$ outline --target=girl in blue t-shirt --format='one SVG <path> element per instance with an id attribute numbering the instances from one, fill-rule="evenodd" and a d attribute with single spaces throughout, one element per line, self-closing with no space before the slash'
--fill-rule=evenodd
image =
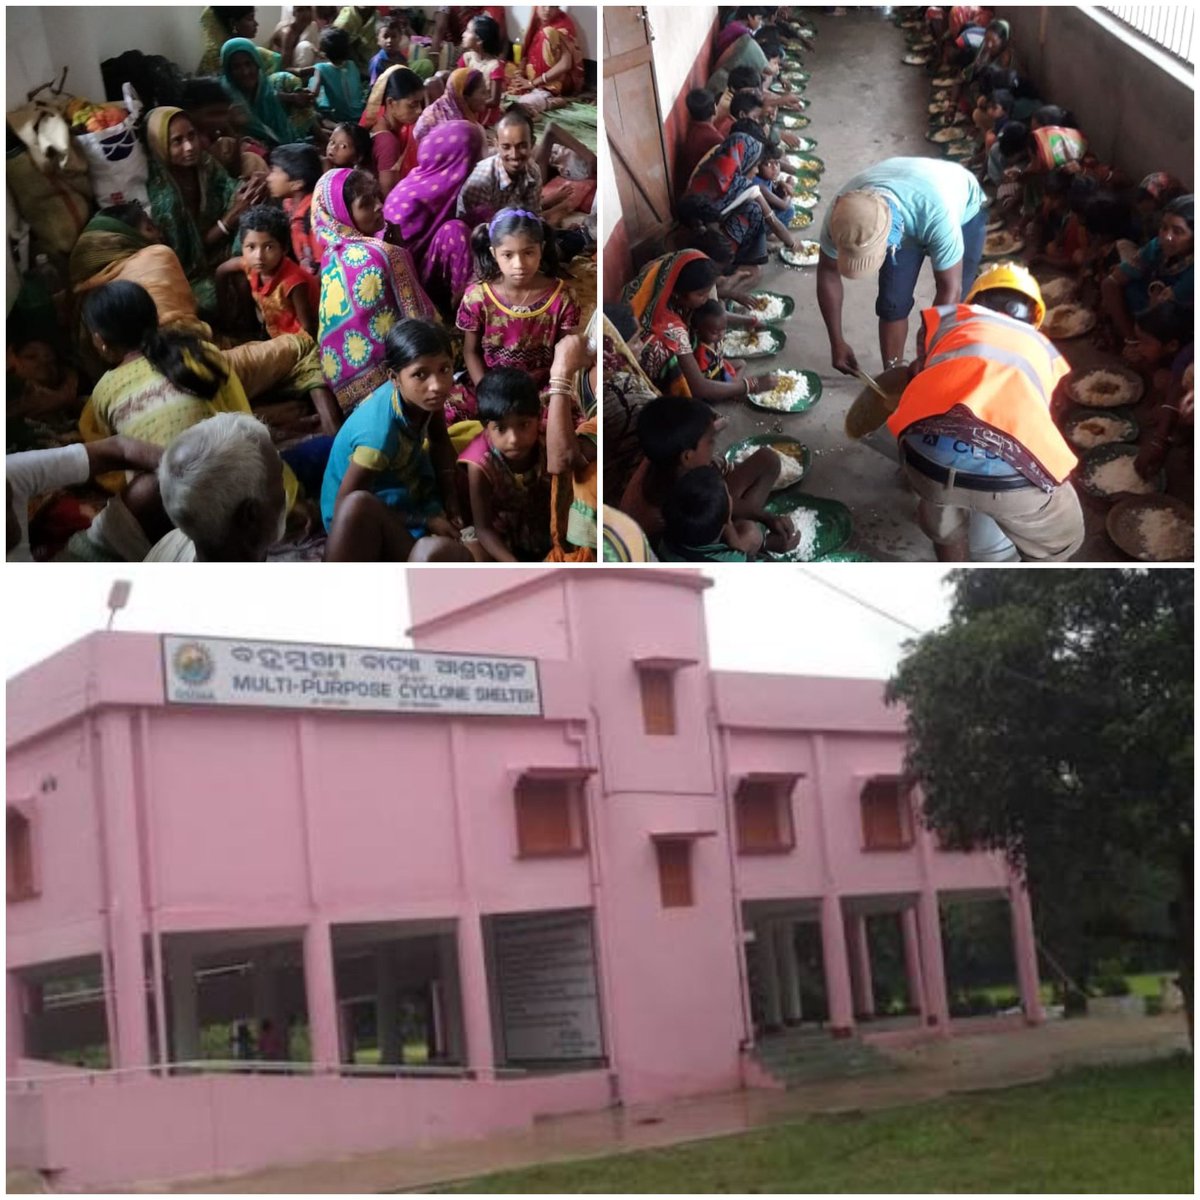
<path id="1" fill-rule="evenodd" d="M 321 489 L 321 514 L 330 535 L 326 551 L 326 561 L 407 561 L 418 539 L 428 534 L 458 541 L 461 526 L 456 489 L 456 454 L 444 423 L 443 408 L 454 386 L 452 348 L 444 328 L 422 319 L 406 319 L 395 324 L 385 335 L 387 380 L 350 413 L 334 440 Z"/>

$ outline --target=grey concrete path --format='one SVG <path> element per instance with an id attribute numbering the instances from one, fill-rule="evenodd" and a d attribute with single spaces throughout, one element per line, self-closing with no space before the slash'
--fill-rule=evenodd
<path id="1" fill-rule="evenodd" d="M 918 1103 L 953 1094 L 1032 1082 L 1076 1066 L 1143 1061 L 1187 1049 L 1187 1028 L 1181 1014 L 1153 1018 L 1055 1021 L 1039 1027 L 1002 1032 L 970 1033 L 887 1051 L 901 1069 L 881 1075 L 807 1085 L 789 1092 L 745 1091 L 679 1102 L 549 1118 L 520 1133 L 415 1150 L 397 1151 L 175 1186 L 176 1192 L 275 1193 L 357 1193 L 405 1190 L 418 1191 L 490 1172 L 555 1161 L 570 1161 L 725 1136 L 758 1127 L 798 1122 L 813 1114 L 879 1109 Z"/>
<path id="2" fill-rule="evenodd" d="M 822 400 L 806 414 L 773 414 L 741 404 L 720 406 L 730 423 L 720 436 L 720 450 L 752 434 L 780 432 L 802 439 L 813 451 L 807 491 L 841 501 L 851 509 L 856 533 L 848 547 L 880 560 L 933 561 L 934 549 L 915 522 L 916 501 L 896 463 L 865 443 L 854 443 L 844 434 L 844 413 L 859 391 L 859 383 L 832 370 L 825 329 L 816 304 L 814 267 L 799 272 L 785 267 L 774 253 L 759 287 L 795 296 L 796 312 L 783 326 L 789 340 L 780 356 L 750 364 L 755 373 L 775 368 L 816 370 L 823 382 Z M 819 14 L 815 53 L 804 55 L 811 125 L 801 132 L 818 140 L 815 152 L 826 164 L 813 224 L 801 235 L 814 239 L 833 196 L 847 179 L 870 164 L 894 156 L 942 157 L 939 149 L 926 140 L 929 78 L 923 69 L 903 65 L 904 35 L 878 8 L 852 6 L 843 18 Z M 876 283 L 873 279 L 845 283 L 844 332 L 865 371 L 876 375 L 881 369 L 875 301 Z M 1107 538 L 1103 524 L 1109 505 L 1082 494 L 1088 534 L 1076 561 L 1129 561 Z M 1073 365 L 1082 369 L 1116 361 L 1084 339 L 1058 344 Z M 916 312 L 933 301 L 933 273 L 926 261 L 919 281 L 906 356 L 915 354 Z"/>

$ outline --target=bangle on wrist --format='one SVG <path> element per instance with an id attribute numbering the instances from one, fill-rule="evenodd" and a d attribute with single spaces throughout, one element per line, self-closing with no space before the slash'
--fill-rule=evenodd
<path id="1" fill-rule="evenodd" d="M 223 219 L 218 219 L 217 226 L 226 237 L 232 236 L 229 228 L 225 223 Z"/>

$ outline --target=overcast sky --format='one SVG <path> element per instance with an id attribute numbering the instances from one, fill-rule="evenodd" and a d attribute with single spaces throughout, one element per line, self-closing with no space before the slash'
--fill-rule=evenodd
<path id="1" fill-rule="evenodd" d="M 134 581 L 128 607 L 116 615 L 117 629 L 388 646 L 407 643 L 408 607 L 403 568 L 394 566 L 211 565 L 170 567 L 159 564 L 90 565 L 82 570 L 68 565 L 24 565 L 5 571 L 4 674 L 12 675 L 107 622 L 106 600 L 112 580 L 124 578 Z M 942 569 L 929 564 L 888 564 L 800 568 L 778 565 L 737 565 L 709 570 L 717 582 L 706 594 L 713 665 L 717 668 L 883 678 L 891 672 L 910 631 L 821 585 L 822 578 L 922 629 L 935 628 L 946 616 L 948 594 Z"/>

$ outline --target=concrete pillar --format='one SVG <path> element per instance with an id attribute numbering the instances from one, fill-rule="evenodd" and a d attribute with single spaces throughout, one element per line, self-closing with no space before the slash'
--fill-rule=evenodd
<path id="1" fill-rule="evenodd" d="M 6 1057 L 7 1071 L 10 1076 L 16 1074 L 18 1060 L 23 1057 L 27 1057 L 26 1042 L 26 985 L 16 972 L 8 971 L 6 975 Z"/>
<path id="2" fill-rule="evenodd" d="M 454 1063 L 466 1064 L 466 1049 L 457 938 L 452 934 L 441 934 L 437 940 L 438 979 L 431 982 L 430 1018 L 433 1024 L 429 1033 L 430 1051 L 436 1050 L 445 1059 Z"/>
<path id="3" fill-rule="evenodd" d="M 848 954 L 850 965 L 853 1001 L 855 1014 L 870 1017 L 875 1013 L 869 942 L 865 914 L 851 914 L 847 926 Z"/>
<path id="4" fill-rule="evenodd" d="M 1010 889 L 1010 903 L 1014 956 L 1017 974 L 1018 988 L 1026 1022 L 1030 1024 L 1040 1024 L 1046 1019 L 1040 996 L 1036 941 L 1028 890 L 1021 882 L 1014 882 Z"/>
<path id="5" fill-rule="evenodd" d="M 95 718 L 93 748 L 99 759 L 98 801 L 103 811 L 104 867 L 107 943 L 112 970 L 109 1002 L 115 1006 L 115 1045 L 111 1046 L 113 1067 L 124 1069 L 146 1067 L 152 1062 L 143 942 L 142 864 L 135 798 L 141 781 L 134 769 L 134 748 L 130 715 L 121 711 L 108 711 Z"/>
<path id="6" fill-rule="evenodd" d="M 339 1003 L 337 1008 L 339 1044 L 339 1061 L 344 1064 L 353 1064 L 356 1060 L 356 1037 L 352 1009 L 350 1005 Z"/>
<path id="7" fill-rule="evenodd" d="M 795 944 L 795 923 L 788 918 L 778 922 L 776 926 L 776 954 L 782 998 L 782 1013 L 784 1025 L 800 1024 L 802 1015 L 799 970 Z"/>
<path id="8" fill-rule="evenodd" d="M 173 1062 L 194 1061 L 200 1057 L 198 993 L 193 954 L 187 947 L 172 939 L 167 942 L 166 959 L 169 984 L 171 1041 L 169 1058 Z"/>
<path id="9" fill-rule="evenodd" d="M 926 1025 L 939 1027 L 945 1032 L 949 1033 L 949 1016 L 947 992 L 937 893 L 932 889 L 925 889 L 920 893 L 916 909 L 916 914 L 921 954 L 921 961 L 927 1005 L 925 1019 Z"/>
<path id="10" fill-rule="evenodd" d="M 826 894 L 821 900 L 821 926 L 823 963 L 830 1032 L 834 1037 L 849 1037 L 854 1027 L 852 994 L 843 917 L 839 896 Z"/>
<path id="11" fill-rule="evenodd" d="M 377 950 L 375 956 L 376 978 L 376 1020 L 381 1064 L 400 1064 L 402 1060 L 402 1048 L 399 1022 L 397 973 L 394 947 L 386 946 Z"/>
<path id="12" fill-rule="evenodd" d="M 925 995 L 920 954 L 919 933 L 915 908 L 910 906 L 903 909 L 899 915 L 903 942 L 904 960 L 909 1006 L 916 1009 L 923 1020 L 927 1013 L 928 1007 Z"/>
<path id="13" fill-rule="evenodd" d="M 761 920 L 756 929 L 756 944 L 760 947 L 759 962 L 763 985 L 763 1023 L 766 1030 L 777 1030 L 782 1026 L 783 1016 L 779 966 L 775 932 L 776 928 L 775 921 Z"/>
<path id="14" fill-rule="evenodd" d="M 315 921 L 305 928 L 303 948 L 306 1002 L 309 1023 L 312 1060 L 315 1067 L 326 1070 L 334 1069 L 341 1060 L 339 1048 L 339 1021 L 330 924 L 325 921 Z"/>
<path id="15" fill-rule="evenodd" d="M 481 918 L 477 912 L 466 912 L 457 921 L 458 949 L 458 962 L 463 1020 L 467 1054 L 466 1063 L 478 1079 L 490 1079 L 494 1077 L 495 1061 L 490 1001 Z"/>

